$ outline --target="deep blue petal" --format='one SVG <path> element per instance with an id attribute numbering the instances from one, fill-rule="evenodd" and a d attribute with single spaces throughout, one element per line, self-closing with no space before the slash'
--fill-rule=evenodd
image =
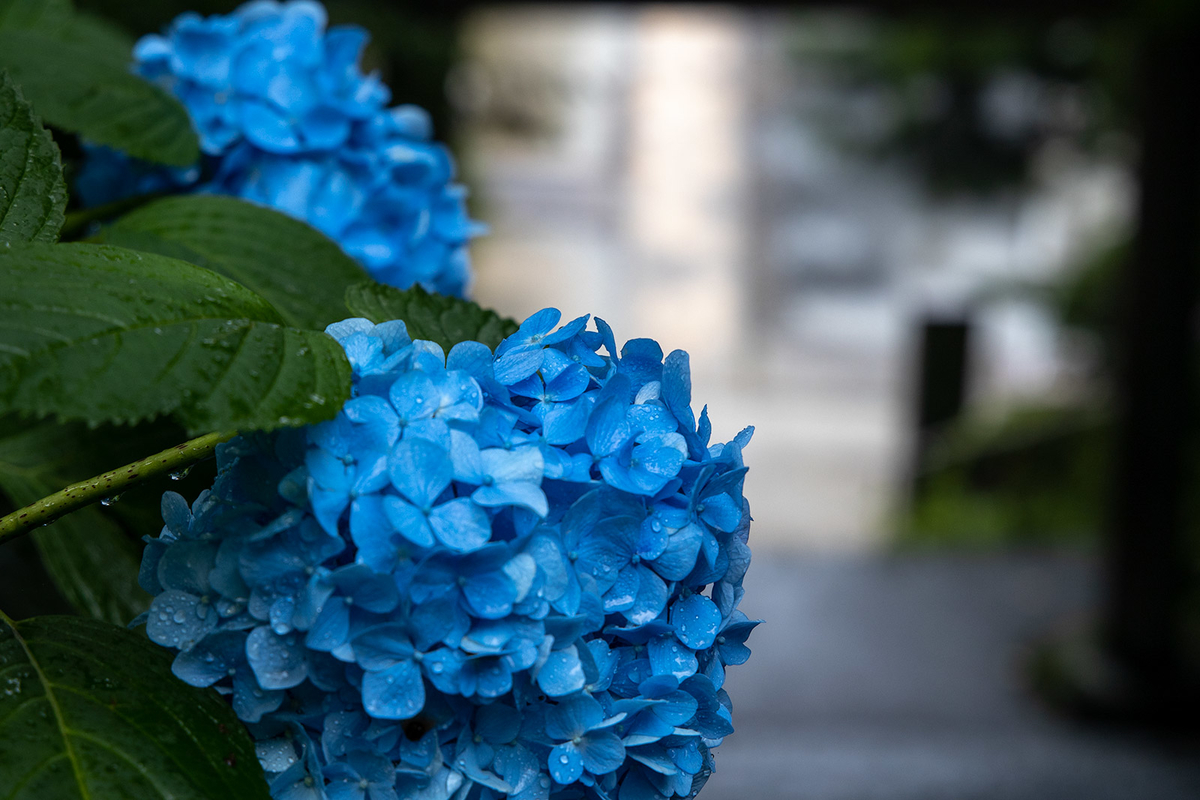
<path id="1" fill-rule="evenodd" d="M 603 730 L 592 732 L 584 736 L 578 747 L 584 768 L 589 772 L 595 775 L 601 775 L 615 770 L 621 766 L 625 759 L 625 749 L 619 737 L 610 731 Z"/>
<path id="2" fill-rule="evenodd" d="M 260 685 L 265 689 L 285 689 L 300 685 L 308 675 L 301 635 L 293 632 L 283 636 L 277 635 L 267 626 L 260 626 L 251 631 L 246 644 L 247 658 Z"/>
<path id="3" fill-rule="evenodd" d="M 486 741 L 493 744 L 507 744 L 515 739 L 520 731 L 522 716 L 517 709 L 503 703 L 498 702 L 479 707 L 475 712 L 474 731 Z"/>
<path id="4" fill-rule="evenodd" d="M 224 631 L 211 634 L 199 642 L 189 650 L 179 653 L 173 661 L 172 670 L 177 677 L 192 686 L 206 687 L 228 676 L 230 669 L 235 669 L 240 664 L 244 663 L 244 649 L 246 636 L 243 632 L 233 631 Z"/>
<path id="5" fill-rule="evenodd" d="M 595 699 L 585 694 L 579 694 L 565 698 L 547 711 L 545 725 L 546 734 L 557 740 L 571 740 L 601 726 L 604 721 L 603 708 Z"/>
<path id="6" fill-rule="evenodd" d="M 647 646 L 650 662 L 654 675 L 672 675 L 678 679 L 683 680 L 695 674 L 698 668 L 698 662 L 694 653 L 682 644 L 673 636 L 660 636 L 650 640 Z"/>
<path id="7" fill-rule="evenodd" d="M 163 646 L 188 650 L 216 629 L 219 620 L 216 609 L 210 604 L 191 594 L 175 590 L 168 590 L 153 600 L 147 622 L 147 634 L 152 641 Z"/>
<path id="8" fill-rule="evenodd" d="M 471 610 L 476 616 L 486 619 L 498 619 L 508 615 L 512 608 L 516 595 L 515 587 L 511 579 L 502 572 L 489 572 L 474 576 L 468 580 L 462 588 L 463 594 Z"/>
<path id="9" fill-rule="evenodd" d="M 673 604 L 670 613 L 670 623 L 674 627 L 679 640 L 692 649 L 699 650 L 710 647 L 715 640 L 722 620 L 720 611 L 711 600 L 701 595 L 692 595 Z"/>
<path id="10" fill-rule="evenodd" d="M 576 647 L 572 645 L 563 649 L 551 652 L 537 675 L 537 683 L 549 697 L 560 697 L 581 690 L 587 682 Z"/>
<path id="11" fill-rule="evenodd" d="M 557 746 L 550 751 L 547 761 L 549 771 L 555 782 L 564 785 L 572 784 L 581 777 L 584 771 L 582 757 L 574 744 L 569 742 Z"/>
<path id="12" fill-rule="evenodd" d="M 703 538 L 703 534 L 699 527 L 693 524 L 685 527 L 670 536 L 666 549 L 653 563 L 654 570 L 665 579 L 673 581 L 683 580 L 695 567 Z"/>
<path id="13" fill-rule="evenodd" d="M 410 719 L 418 714 L 424 706 L 425 694 L 421 671 L 412 660 L 404 660 L 382 671 L 366 673 L 363 678 L 363 707 L 370 716 L 377 719 Z"/>

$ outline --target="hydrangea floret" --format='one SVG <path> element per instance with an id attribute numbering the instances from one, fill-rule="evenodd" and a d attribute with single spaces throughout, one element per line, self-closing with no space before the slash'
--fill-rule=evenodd
<path id="1" fill-rule="evenodd" d="M 311 0 L 253 0 L 229 14 L 206 17 L 190 12 L 177 17 L 164 34 L 144 36 L 134 48 L 135 71 L 172 92 L 187 108 L 200 141 L 203 163 L 188 169 L 170 169 L 142 163 L 107 148 L 91 147 L 75 188 L 87 204 L 95 205 L 130 195 L 157 192 L 200 191 L 232 195 L 280 210 L 311 224 L 339 243 L 377 281 L 405 289 L 417 282 L 429 291 L 462 296 L 469 278 L 466 242 L 482 229 L 466 215 L 464 189 L 454 183 L 454 165 L 446 148 L 433 141 L 429 115 L 414 105 L 387 106 L 392 96 L 377 74 L 363 74 L 358 63 L 368 34 L 355 26 L 328 26 L 325 8 Z"/>
<path id="2" fill-rule="evenodd" d="M 157 597 L 145 619 L 151 640 L 178 651 L 172 669 L 183 681 L 223 692 L 252 733 L 276 800 L 399 800 L 600 798 L 654 800 L 694 796 L 713 769 L 713 749 L 733 730 L 731 701 L 723 688 L 727 667 L 748 660 L 747 637 L 757 624 L 738 610 L 750 556 L 742 452 L 753 430 L 711 445 L 708 409 L 693 415 L 687 353 L 664 354 L 652 339 L 632 339 L 618 352 L 609 325 L 584 316 L 558 328 L 558 310 L 535 313 L 494 350 L 469 340 L 450 349 L 409 337 L 404 323 L 350 319 L 328 327 L 353 364 L 353 395 L 334 419 L 309 428 L 242 436 L 219 447 L 217 481 L 190 505 L 174 492 L 163 496 L 164 529 L 145 551 L 140 582 Z"/>

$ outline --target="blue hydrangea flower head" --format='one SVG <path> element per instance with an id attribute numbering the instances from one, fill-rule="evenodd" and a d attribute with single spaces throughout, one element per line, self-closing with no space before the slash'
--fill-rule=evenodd
<path id="1" fill-rule="evenodd" d="M 366 32 L 354 26 L 328 27 L 324 7 L 311 0 L 253 0 L 228 15 L 205 17 L 189 12 L 178 17 L 163 34 L 143 37 L 133 49 L 134 67 L 139 74 L 171 91 L 187 108 L 201 144 L 203 163 L 185 171 L 140 163 L 108 148 L 87 146 L 88 156 L 75 188 L 88 206 L 139 193 L 188 190 L 231 195 L 271 207 L 308 222 L 334 239 L 378 281 L 405 289 L 417 282 L 430 291 L 462 296 L 470 279 L 466 243 L 483 229 L 466 215 L 463 188 L 453 182 L 455 165 L 445 147 L 433 141 L 429 116 L 413 105 L 387 107 L 392 95 L 376 74 L 362 74 L 358 60 L 368 38 Z"/>
<path id="2" fill-rule="evenodd" d="M 353 367 L 353 395 L 334 419 L 308 428 L 242 436 L 218 448 L 218 480 L 190 505 L 172 492 L 163 497 L 164 530 L 145 550 L 141 584 L 156 596 L 146 620 L 150 639 L 177 651 L 173 670 L 184 681 L 224 692 L 253 735 L 275 799 L 563 800 L 580 797 L 655 800 L 693 796 L 713 769 L 712 749 L 734 730 L 724 671 L 748 659 L 747 638 L 757 624 L 738 610 L 749 557 L 743 454 L 750 428 L 728 443 L 711 443 L 707 412 L 692 414 L 687 354 L 667 354 L 652 340 L 632 340 L 618 352 L 607 324 L 584 317 L 560 326 L 557 310 L 536 313 L 494 351 L 477 342 L 462 342 L 446 352 L 435 343 L 411 339 L 403 322 L 342 321 L 326 331 L 342 345 Z"/>

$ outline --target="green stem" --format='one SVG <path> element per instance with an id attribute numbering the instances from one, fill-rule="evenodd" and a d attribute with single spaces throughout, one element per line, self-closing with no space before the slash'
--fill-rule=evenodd
<path id="1" fill-rule="evenodd" d="M 182 470 L 211 456 L 217 445 L 233 437 L 235 433 L 210 433 L 183 443 L 141 460 L 72 485 L 45 497 L 0 519 L 0 545 L 20 536 L 78 509 L 119 494 L 131 486 L 157 476 Z"/>

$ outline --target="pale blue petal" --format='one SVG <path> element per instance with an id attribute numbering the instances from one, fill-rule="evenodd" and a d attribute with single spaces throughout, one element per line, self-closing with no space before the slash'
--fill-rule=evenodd
<path id="1" fill-rule="evenodd" d="M 526 508 L 543 518 L 548 514 L 548 501 L 541 487 L 534 483 L 512 482 L 488 486 L 481 486 L 472 493 L 471 499 L 479 505 L 487 507 L 508 506 L 508 505 Z"/>
<path id="2" fill-rule="evenodd" d="M 597 457 L 607 456 L 617 451 L 632 437 L 633 433 L 626 419 L 626 408 L 625 401 L 619 397 L 611 396 L 596 405 L 592 411 L 586 429 L 586 437 L 590 452 Z"/>
<path id="3" fill-rule="evenodd" d="M 519 482 L 540 482 L 543 474 L 544 462 L 541 452 L 536 446 L 525 446 L 511 450 L 492 448 L 482 450 L 480 454 L 482 471 L 496 483 Z"/>
<path id="4" fill-rule="evenodd" d="M 382 506 L 392 527 L 411 542 L 421 547 L 431 547 L 434 543 L 433 531 L 425 514 L 415 507 L 398 497 L 392 496 L 382 498 Z"/>
<path id="5" fill-rule="evenodd" d="M 451 482 L 453 470 L 449 455 L 444 449 L 424 439 L 406 438 L 393 449 L 389 457 L 389 469 L 393 484 L 403 495 L 419 508 L 428 509 Z"/>
<path id="6" fill-rule="evenodd" d="M 189 650 L 179 653 L 172 663 L 172 672 L 184 682 L 197 687 L 207 687 L 228 676 L 230 668 L 234 669 L 244 661 L 244 647 L 246 636 L 243 632 L 224 631 L 211 634 L 199 642 Z"/>
<path id="7" fill-rule="evenodd" d="M 450 435 L 451 448 L 450 455 L 453 466 L 453 476 L 455 480 L 476 485 L 482 483 L 483 470 L 480 449 L 474 438 L 465 432 L 457 430 L 451 430 Z"/>
<path id="8" fill-rule="evenodd" d="M 491 528 L 487 513 L 477 504 L 466 498 L 457 498 L 437 506 L 431 513 L 428 521 L 433 533 L 442 544 L 457 552 L 469 552 L 482 546 L 491 538 Z"/>
<path id="9" fill-rule="evenodd" d="M 537 675 L 537 683 L 549 697 L 560 697 L 581 690 L 587 682 L 576 647 L 572 646 L 551 652 Z"/>
<path id="10" fill-rule="evenodd" d="M 637 569 L 639 579 L 636 597 L 632 606 L 622 613 L 632 625 L 641 625 L 657 618 L 662 612 L 666 606 L 668 595 L 667 587 L 659 576 L 644 566 L 640 564 Z"/>

